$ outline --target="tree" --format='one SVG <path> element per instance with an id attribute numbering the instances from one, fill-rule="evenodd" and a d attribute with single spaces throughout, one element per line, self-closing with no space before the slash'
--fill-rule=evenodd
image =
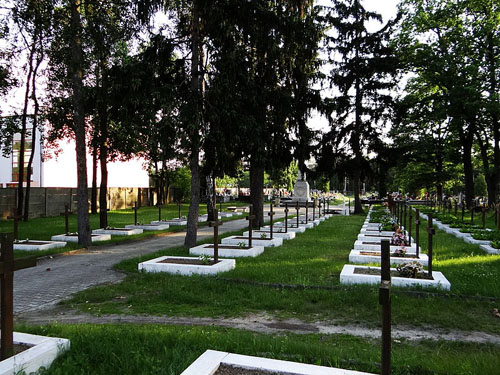
<path id="1" fill-rule="evenodd" d="M 394 87 L 394 77 L 398 68 L 398 63 L 389 42 L 394 21 L 389 22 L 377 32 L 368 32 L 367 23 L 371 21 L 383 22 L 381 16 L 377 13 L 366 11 L 359 0 L 343 0 L 335 3 L 332 8 L 325 8 L 324 22 L 332 26 L 334 32 L 326 37 L 326 50 L 328 54 L 328 61 L 333 67 L 328 77 L 331 87 L 339 91 L 338 95 L 328 101 L 323 112 L 328 116 L 331 128 L 327 140 L 333 140 L 335 149 L 343 149 L 346 142 L 350 147 L 350 155 L 352 159 L 352 172 L 355 201 L 354 213 L 363 213 L 360 198 L 360 183 L 365 154 L 381 135 L 381 128 L 389 119 L 389 113 L 393 100 L 389 90 Z"/>

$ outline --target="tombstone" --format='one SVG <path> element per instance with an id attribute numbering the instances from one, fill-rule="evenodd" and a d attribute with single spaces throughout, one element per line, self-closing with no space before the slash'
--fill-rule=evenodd
<path id="1" fill-rule="evenodd" d="M 219 243 L 218 237 L 219 227 L 223 225 L 223 222 L 220 220 L 218 220 L 218 214 L 217 209 L 213 209 L 215 220 L 210 222 L 209 223 L 209 227 L 213 227 L 214 229 L 214 244 L 213 242 L 214 250 L 214 263 L 218 263 L 218 241 Z"/>
<path id="2" fill-rule="evenodd" d="M 433 227 L 433 217 L 432 213 L 429 213 L 428 218 L 428 225 L 427 229 L 428 237 L 428 273 L 431 278 L 432 276 L 432 268 L 433 248 L 433 235 L 435 234 L 435 230 Z"/>
<path id="3" fill-rule="evenodd" d="M 273 237 L 273 217 L 275 214 L 275 212 L 273 210 L 273 204 L 271 200 L 270 207 L 270 213 L 269 211 L 268 215 L 270 218 L 270 238 L 272 241 Z"/>
<path id="4" fill-rule="evenodd" d="M 307 202 L 309 201 L 310 189 L 308 182 L 306 181 L 305 174 L 302 174 L 300 170 L 299 170 L 296 183 L 294 184 L 292 201 L 303 202 Z"/>
<path id="5" fill-rule="evenodd" d="M 253 247 L 252 246 L 252 233 L 253 227 L 252 223 L 255 218 L 255 214 L 254 216 L 252 212 L 253 211 L 253 207 L 251 204 L 249 207 L 249 214 L 250 215 L 246 216 L 246 220 L 248 220 L 249 224 L 249 248 Z"/>
<path id="6" fill-rule="evenodd" d="M 0 329 L 0 359 L 3 360 L 13 356 L 13 287 L 14 271 L 36 266 L 36 257 L 25 258 L 14 260 L 13 249 L 13 243 L 14 237 L 12 233 L 0 233 L 0 279 L 1 283 L 0 292 L 1 316 Z"/>
<path id="7" fill-rule="evenodd" d="M 20 219 L 22 219 L 23 216 L 22 215 L 18 215 L 15 213 L 7 217 L 8 220 L 12 219 L 13 221 L 13 232 L 14 240 L 15 240 L 19 239 L 18 232 L 18 223 Z"/>
<path id="8" fill-rule="evenodd" d="M 391 372 L 391 298 L 390 294 L 391 286 L 390 263 L 390 244 L 389 240 L 381 240 L 381 283 L 379 289 L 379 303 L 382 307 L 382 339 L 381 362 L 381 370 L 382 375 L 389 375 Z"/>
<path id="9" fill-rule="evenodd" d="M 419 243 L 420 245 L 419 238 L 419 234 L 420 218 L 420 214 L 419 209 L 416 209 L 415 220 L 415 237 L 416 253 L 416 257 L 419 258 Z"/>
<path id="10" fill-rule="evenodd" d="M 69 215 L 73 214 L 70 211 L 69 213 L 69 208 L 68 204 L 65 204 L 65 209 L 63 213 L 60 213 L 60 216 L 64 216 L 65 218 L 65 232 L 66 234 L 70 233 L 69 228 Z"/>

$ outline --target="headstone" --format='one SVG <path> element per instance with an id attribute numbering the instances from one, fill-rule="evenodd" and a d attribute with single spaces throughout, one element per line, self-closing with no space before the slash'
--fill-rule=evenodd
<path id="1" fill-rule="evenodd" d="M 382 339 L 381 362 L 381 370 L 382 375 L 390 375 L 391 371 L 391 298 L 390 294 L 391 286 L 390 263 L 390 244 L 389 240 L 381 240 L 381 283 L 379 289 L 379 303 L 382 307 Z"/>
<path id="2" fill-rule="evenodd" d="M 213 242 L 214 250 L 214 263 L 218 263 L 218 241 L 219 243 L 218 236 L 219 226 L 220 226 L 224 225 L 222 221 L 218 220 L 218 214 L 217 209 L 214 209 L 214 216 L 215 220 L 210 222 L 209 221 L 209 226 L 214 228 L 214 244 Z"/>
<path id="3" fill-rule="evenodd" d="M 0 280 L 1 284 L 0 295 L 1 313 L 0 332 L 0 359 L 3 360 L 8 358 L 13 355 L 13 287 L 14 271 L 35 266 L 36 266 L 36 257 L 25 258 L 14 260 L 13 249 L 13 234 L 9 233 L 0 233 Z"/>
<path id="4" fill-rule="evenodd" d="M 295 183 L 293 191 L 293 195 L 292 200 L 294 201 L 305 202 L 309 201 L 310 189 L 309 185 L 305 178 L 305 174 L 303 174 L 299 171 L 296 183 Z"/>

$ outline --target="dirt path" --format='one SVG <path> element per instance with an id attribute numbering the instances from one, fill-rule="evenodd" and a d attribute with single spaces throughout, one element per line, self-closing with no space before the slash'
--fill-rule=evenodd
<path id="1" fill-rule="evenodd" d="M 359 337 L 376 339 L 380 337 L 381 333 L 380 329 L 349 324 L 345 325 L 339 322 L 329 321 L 306 322 L 298 319 L 278 319 L 269 315 L 250 315 L 246 317 L 232 318 L 213 318 L 177 317 L 142 315 L 109 315 L 95 316 L 64 308 L 59 306 L 51 309 L 25 313 L 17 316 L 16 322 L 37 325 L 42 325 L 55 323 L 68 324 L 107 324 L 111 323 L 126 324 L 154 324 L 177 325 L 214 326 L 246 330 L 266 334 L 280 334 L 284 333 L 305 334 L 345 334 Z M 392 337 L 396 340 L 418 341 L 423 340 L 437 340 L 500 345 L 500 336 L 481 332 L 455 331 L 445 330 L 429 326 L 421 328 L 395 325 L 392 328 Z"/>

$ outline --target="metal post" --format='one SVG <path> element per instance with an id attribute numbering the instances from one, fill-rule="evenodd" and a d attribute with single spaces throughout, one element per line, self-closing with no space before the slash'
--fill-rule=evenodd
<path id="1" fill-rule="evenodd" d="M 404 219 L 404 223 L 403 228 L 404 226 L 404 231 L 403 233 L 407 231 L 407 205 L 405 202 L 404 207 L 404 216 L 403 214 Z"/>
<path id="2" fill-rule="evenodd" d="M 251 249 L 252 245 L 252 232 L 253 228 L 252 222 L 255 217 L 252 212 L 253 211 L 253 207 L 251 204 L 249 207 L 249 214 L 246 218 L 249 222 L 249 246 Z"/>
<path id="3" fill-rule="evenodd" d="M 306 216 L 305 214 L 306 218 L 306 225 L 308 222 L 308 201 L 305 202 L 306 212 Z"/>
<path id="4" fill-rule="evenodd" d="M 210 222 L 209 221 L 209 226 L 214 228 L 214 263 L 218 263 L 218 240 L 219 226 L 223 225 L 222 221 L 218 221 L 218 213 L 216 207 L 213 211 L 215 219 L 214 221 Z"/>
<path id="5" fill-rule="evenodd" d="M 299 204 L 300 203 L 296 202 L 296 218 L 297 228 L 299 228 L 299 221 L 300 211 Z"/>

